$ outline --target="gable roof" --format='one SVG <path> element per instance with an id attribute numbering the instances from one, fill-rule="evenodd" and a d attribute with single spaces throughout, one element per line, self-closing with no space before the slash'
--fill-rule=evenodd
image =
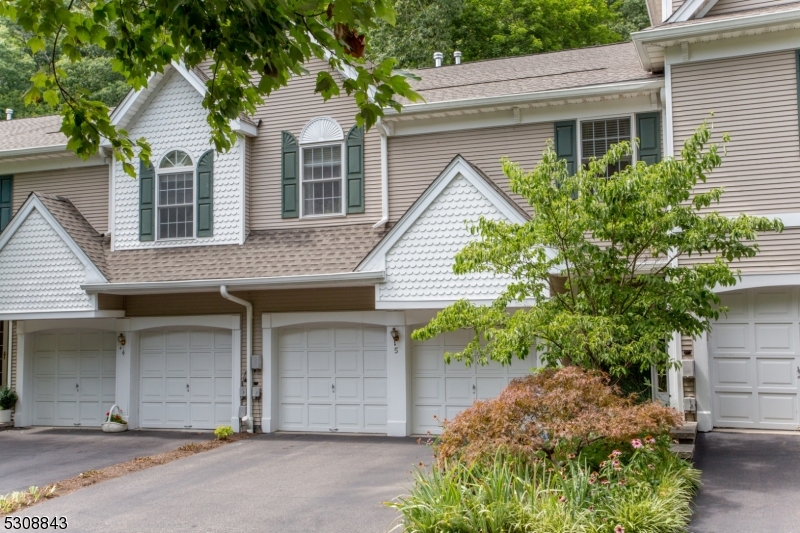
<path id="1" fill-rule="evenodd" d="M 173 61 L 172 64 L 166 67 L 163 73 L 154 73 L 148 81 L 147 86 L 137 91 L 131 90 L 115 110 L 110 114 L 111 124 L 124 129 L 139 113 L 141 109 L 158 89 L 160 85 L 164 80 L 169 78 L 171 73 L 176 71 L 204 98 L 207 92 L 206 83 L 210 78 L 198 68 L 189 70 L 182 64 Z M 231 128 L 249 137 L 257 137 L 257 126 L 252 120 L 244 114 L 240 114 L 239 118 L 230 121 Z"/>
<path id="2" fill-rule="evenodd" d="M 31 212 L 35 210 L 41 215 L 86 268 L 88 282 L 108 282 L 107 276 L 102 268 L 104 264 L 104 259 L 97 246 L 100 236 L 83 217 L 69 200 L 39 193 L 31 193 L 25 203 L 20 208 L 0 235 L 0 252 L 4 248 L 28 217 Z"/>
<path id="3" fill-rule="evenodd" d="M 739 11 L 669 23 L 632 33 L 633 42 L 645 69 L 659 69 L 663 67 L 665 48 L 683 42 L 692 43 L 704 40 L 722 39 L 746 30 L 775 31 L 790 29 L 800 23 L 800 1 L 792 3 L 773 5 L 745 11 Z"/>
<path id="4" fill-rule="evenodd" d="M 532 93 L 615 83 L 636 80 L 650 80 L 662 78 L 643 69 L 638 59 L 635 47 L 629 42 L 530 55 L 468 62 L 456 65 L 419 69 L 414 71 L 422 80 L 412 82 L 412 87 L 425 98 L 427 103 Z"/>
<path id="5" fill-rule="evenodd" d="M 459 154 L 453 159 L 412 205 L 401 218 L 375 247 L 359 264 L 356 270 L 361 271 L 383 270 L 383 257 L 439 196 L 446 187 L 458 176 L 464 177 L 508 219 L 513 222 L 522 224 L 530 218 L 525 211 L 504 192 L 482 171 Z"/>

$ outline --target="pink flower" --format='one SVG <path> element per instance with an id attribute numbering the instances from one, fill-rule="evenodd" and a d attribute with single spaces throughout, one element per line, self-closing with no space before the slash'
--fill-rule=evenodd
<path id="1" fill-rule="evenodd" d="M 562 495 L 559 499 L 559 502 L 564 503 L 566 503 L 567 499 L 563 496 Z"/>
<path id="2" fill-rule="evenodd" d="M 635 449 L 639 449 L 643 447 L 643 444 L 641 440 L 639 439 L 633 439 L 631 442 L 632 447 Z"/>
<path id="3" fill-rule="evenodd" d="M 613 450 L 610 455 L 609 457 L 611 458 L 615 458 L 623 454 L 622 453 L 622 452 L 618 450 Z"/>
<path id="4" fill-rule="evenodd" d="M 603 479 L 602 481 L 601 479 L 601 484 L 604 485 L 608 485 L 610 483 L 608 479 Z"/>
<path id="5" fill-rule="evenodd" d="M 607 466 L 607 461 L 602 461 L 599 466 L 601 467 L 599 468 L 605 468 L 606 464 Z"/>
<path id="6" fill-rule="evenodd" d="M 648 464 L 648 468 L 651 470 L 654 470 L 655 468 L 653 464 Z"/>
<path id="7" fill-rule="evenodd" d="M 612 463 L 614 470 L 620 470 L 621 468 L 619 461 L 615 460 Z"/>
<path id="8" fill-rule="evenodd" d="M 656 443 L 656 440 L 651 436 L 647 436 L 644 440 L 645 443 L 647 444 L 651 444 L 651 445 Z"/>
<path id="9" fill-rule="evenodd" d="M 618 524 L 614 529 L 614 533 L 625 533 L 625 529 L 622 525 Z"/>

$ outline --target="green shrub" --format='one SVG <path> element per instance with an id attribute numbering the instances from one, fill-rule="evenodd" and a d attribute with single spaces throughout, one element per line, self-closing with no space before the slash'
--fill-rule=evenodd
<path id="1" fill-rule="evenodd" d="M 220 440 L 226 440 L 234 434 L 234 429 L 230 426 L 220 426 L 215 429 L 214 433 L 216 437 Z"/>
<path id="2" fill-rule="evenodd" d="M 14 408 L 17 402 L 18 398 L 17 393 L 13 390 L 7 387 L 2 387 L 0 390 L 0 410 L 8 410 Z"/>
<path id="3" fill-rule="evenodd" d="M 562 468 L 558 470 L 548 461 L 496 454 L 491 461 L 468 463 L 455 461 L 431 470 L 417 469 L 415 483 L 409 495 L 388 504 L 401 514 L 403 532 L 410 533 L 616 533 L 624 532 L 673 533 L 684 532 L 691 514 L 691 499 L 698 485 L 699 473 L 688 464 L 669 453 L 667 439 L 651 439 L 636 448 L 629 446 L 628 451 L 614 450 L 599 469 L 592 469 L 579 458 L 566 460 Z"/>

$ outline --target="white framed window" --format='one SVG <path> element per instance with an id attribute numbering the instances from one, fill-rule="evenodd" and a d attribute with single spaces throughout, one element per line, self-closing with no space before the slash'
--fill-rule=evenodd
<path id="1" fill-rule="evenodd" d="M 157 175 L 157 227 L 159 240 L 194 238 L 194 208 L 195 192 L 194 177 L 195 171 L 193 162 L 189 154 L 181 150 L 172 150 L 163 157 L 159 165 Z"/>
<path id="2" fill-rule="evenodd" d="M 345 205 L 344 170 L 345 166 L 344 132 L 336 121 L 326 116 L 310 121 L 303 129 L 300 136 L 301 159 L 300 164 L 300 217 L 335 216 L 345 215 Z"/>
<path id="3" fill-rule="evenodd" d="M 581 165 L 587 165 L 592 157 L 599 158 L 605 155 L 610 147 L 622 141 L 626 141 L 632 143 L 634 135 L 633 128 L 634 121 L 631 115 L 608 118 L 586 119 L 580 121 L 579 126 L 580 138 L 579 142 L 580 158 Z M 607 167 L 607 177 L 631 165 L 635 154 L 623 158 L 615 165 Z"/>

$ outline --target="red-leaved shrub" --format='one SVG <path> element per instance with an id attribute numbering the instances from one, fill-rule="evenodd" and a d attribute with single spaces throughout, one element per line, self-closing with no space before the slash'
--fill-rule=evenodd
<path id="1" fill-rule="evenodd" d="M 468 462 L 491 460 L 499 451 L 532 459 L 542 454 L 554 461 L 562 455 L 576 454 L 589 445 L 602 440 L 617 442 L 648 434 L 661 434 L 682 423 L 682 416 L 676 411 L 655 402 L 636 403 L 632 397 L 622 397 L 607 375 L 596 371 L 589 371 L 573 366 L 559 369 L 545 369 L 535 374 L 513 380 L 497 398 L 477 402 L 443 425 L 443 432 L 436 446 L 436 454 L 440 467 L 453 460 Z"/>

